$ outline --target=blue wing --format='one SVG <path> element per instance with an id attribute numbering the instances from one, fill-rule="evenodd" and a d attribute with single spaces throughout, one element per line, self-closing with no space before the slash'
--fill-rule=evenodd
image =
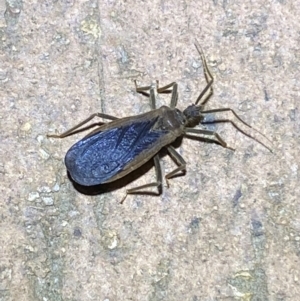
<path id="1" fill-rule="evenodd" d="M 141 122 L 135 122 L 124 127 L 114 128 L 88 136 L 84 138 L 72 146 L 67 153 L 65 159 L 65 163 L 71 176 L 74 181 L 82 185 L 87 186 L 98 185 L 107 181 L 123 170 L 126 165 L 144 151 L 154 146 L 160 137 L 166 133 L 160 129 L 159 131 L 151 130 L 153 126 L 156 122 L 158 118 L 152 118 L 154 119 Z"/>

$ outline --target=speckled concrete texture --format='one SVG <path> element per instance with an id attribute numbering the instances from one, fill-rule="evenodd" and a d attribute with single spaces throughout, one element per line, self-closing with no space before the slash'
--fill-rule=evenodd
<path id="1" fill-rule="evenodd" d="M 194 1 L 42 1 L 0 0 L 0 98 L 0 174 L 2 198 L 0 204 L 0 300 L 38 300 L 163 301 L 179 300 L 200 301 L 224 300 L 298 301 L 300 293 L 300 232 L 299 167 L 300 26 L 299 19 L 300 1 Z M 147 99 L 135 92 L 133 79 L 146 86 L 158 79 L 161 85 L 176 81 L 179 86 L 178 108 L 182 109 L 194 102 L 205 85 L 201 61 L 193 44 L 196 38 L 206 53 L 208 65 L 215 78 L 214 93 L 206 108 L 231 107 L 242 118 L 271 140 L 272 153 L 255 141 L 243 135 L 229 124 L 210 125 L 209 129 L 216 130 L 236 151 L 225 149 L 217 145 L 186 139 L 176 148 L 188 163 L 186 176 L 173 178 L 160 197 L 145 195 L 128 196 L 124 204 L 119 204 L 127 189 L 155 180 L 153 167 L 139 176 L 133 175 L 126 185 L 119 185 L 96 195 L 87 195 L 76 190 L 67 175 L 63 160 L 68 148 L 86 134 L 82 133 L 63 139 L 48 139 L 46 134 L 64 132 L 97 111 L 120 117 L 139 114 L 150 109 Z M 176 166 L 168 156 L 162 156 L 164 174 Z M 159 97 L 159 105 L 168 104 L 170 96 Z M 231 114 L 216 114 L 213 118 L 232 118 Z M 264 139 L 259 133 L 257 139 Z"/>

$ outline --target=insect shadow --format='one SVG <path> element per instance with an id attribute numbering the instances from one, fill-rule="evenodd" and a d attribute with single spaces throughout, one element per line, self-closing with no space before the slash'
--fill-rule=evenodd
<path id="1" fill-rule="evenodd" d="M 205 116 L 218 112 L 229 112 L 239 122 L 250 128 L 252 127 L 244 121 L 230 108 L 224 108 L 205 110 L 205 105 L 213 93 L 212 85 L 214 80 L 208 66 L 202 49 L 199 44 L 195 43 L 196 48 L 200 56 L 202 62 L 206 83 L 205 87 L 196 100 L 196 102 L 182 111 L 176 108 L 178 97 L 178 86 L 176 81 L 160 88 L 157 80 L 156 86 L 139 87 L 135 81 L 136 92 L 143 94 L 149 98 L 152 110 L 143 114 L 119 119 L 113 116 L 102 113 L 95 113 L 74 127 L 59 135 L 48 135 L 48 137 L 63 138 L 91 127 L 81 128 L 95 117 L 111 120 L 110 122 L 100 122 L 95 130 L 73 145 L 68 151 L 65 157 L 65 162 L 69 176 L 78 191 L 88 194 L 95 194 L 110 191 L 126 185 L 131 181 L 139 177 L 154 163 L 157 181 L 126 190 L 122 203 L 128 194 L 150 194 L 160 195 L 162 191 L 163 176 L 159 156 L 168 154 L 178 166 L 174 170 L 166 174 L 165 177 L 168 187 L 170 178 L 186 174 L 186 163 L 182 156 L 175 150 L 174 143 L 180 143 L 182 137 L 186 137 L 215 143 L 232 150 L 217 132 L 204 128 L 203 125 L 212 123 L 211 119 L 206 121 Z M 157 93 L 171 93 L 170 107 L 164 106 L 156 109 L 155 88 Z M 270 148 L 250 134 L 241 129 L 236 122 L 229 119 L 219 119 L 212 122 L 229 123 L 242 133 L 258 142 L 271 151 Z M 148 190 L 154 187 L 157 191 Z M 198 124 L 202 128 L 195 128 Z"/>

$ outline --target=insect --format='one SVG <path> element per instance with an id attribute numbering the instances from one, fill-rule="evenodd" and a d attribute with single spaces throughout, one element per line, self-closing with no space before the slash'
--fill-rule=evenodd
<path id="1" fill-rule="evenodd" d="M 201 58 L 206 82 L 206 86 L 197 98 L 196 102 L 182 111 L 176 108 L 178 97 L 178 85 L 174 82 L 160 88 L 156 85 L 157 93 L 171 93 L 171 99 L 170 106 L 163 106 L 156 109 L 155 86 L 138 87 L 135 80 L 136 91 L 149 97 L 152 111 L 135 116 L 119 118 L 102 113 L 93 114 L 85 120 L 69 130 L 59 135 L 48 135 L 48 137 L 61 138 L 74 134 L 80 128 L 95 117 L 99 117 L 110 120 L 107 124 L 102 122 L 100 126 L 70 148 L 65 157 L 65 164 L 72 179 L 77 183 L 84 186 L 91 186 L 113 182 L 129 174 L 153 158 L 156 173 L 156 182 L 128 189 L 123 201 L 128 194 L 144 193 L 145 189 L 156 187 L 160 196 L 162 192 L 163 179 L 159 153 L 164 147 L 177 165 L 177 168 L 165 175 L 166 181 L 175 176 L 186 173 L 186 162 L 171 144 L 178 138 L 189 134 L 210 136 L 214 142 L 226 148 L 230 148 L 217 132 L 211 131 L 204 128 L 193 128 L 197 125 L 203 124 L 204 116 L 209 113 L 229 111 L 237 119 L 249 128 L 252 127 L 245 122 L 230 108 L 224 108 L 204 110 L 205 105 L 213 93 L 212 85 L 214 80 L 208 66 L 202 49 L 199 44 L 195 43 L 196 48 Z M 228 119 L 214 121 L 230 122 L 236 129 L 270 149 L 264 144 L 238 127 L 236 123 Z"/>

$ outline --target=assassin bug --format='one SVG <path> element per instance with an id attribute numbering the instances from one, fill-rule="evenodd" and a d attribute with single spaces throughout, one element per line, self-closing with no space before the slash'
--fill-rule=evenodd
<path id="1" fill-rule="evenodd" d="M 151 86 L 143 87 L 138 87 L 135 80 L 136 91 L 149 97 L 152 111 L 135 116 L 119 118 L 102 113 L 93 114 L 85 120 L 69 130 L 59 135 L 48 135 L 48 137 L 63 138 L 77 132 L 79 128 L 95 117 L 100 117 L 111 121 L 107 123 L 101 123 L 100 126 L 70 148 L 65 157 L 65 164 L 72 179 L 77 183 L 84 186 L 91 186 L 113 182 L 132 172 L 153 158 L 156 174 L 156 182 L 128 189 L 123 201 L 128 194 L 142 193 L 146 188 L 157 187 L 159 196 L 162 192 L 162 184 L 163 180 L 159 154 L 164 147 L 178 166 L 165 176 L 166 181 L 177 175 L 184 174 L 186 170 L 186 162 L 171 144 L 179 137 L 189 134 L 211 136 L 214 142 L 226 148 L 233 149 L 227 146 L 226 142 L 216 132 L 201 128 L 193 128 L 197 125 L 204 124 L 204 114 L 229 111 L 239 121 L 250 128 L 252 127 L 245 122 L 230 108 L 224 108 L 204 110 L 205 105 L 213 93 L 212 85 L 214 80 L 208 66 L 202 49 L 199 44 L 195 43 L 196 48 L 200 56 L 202 62 L 206 84 L 205 88 L 199 95 L 196 102 L 182 111 L 176 108 L 178 96 L 178 85 L 174 82 L 160 88 L 156 85 L 157 93 L 171 93 L 170 107 L 164 106 L 156 109 L 155 87 Z M 239 131 L 260 143 L 270 150 L 267 146 L 237 126 L 235 122 L 228 119 L 214 120 L 214 122 L 229 122 Z"/>

